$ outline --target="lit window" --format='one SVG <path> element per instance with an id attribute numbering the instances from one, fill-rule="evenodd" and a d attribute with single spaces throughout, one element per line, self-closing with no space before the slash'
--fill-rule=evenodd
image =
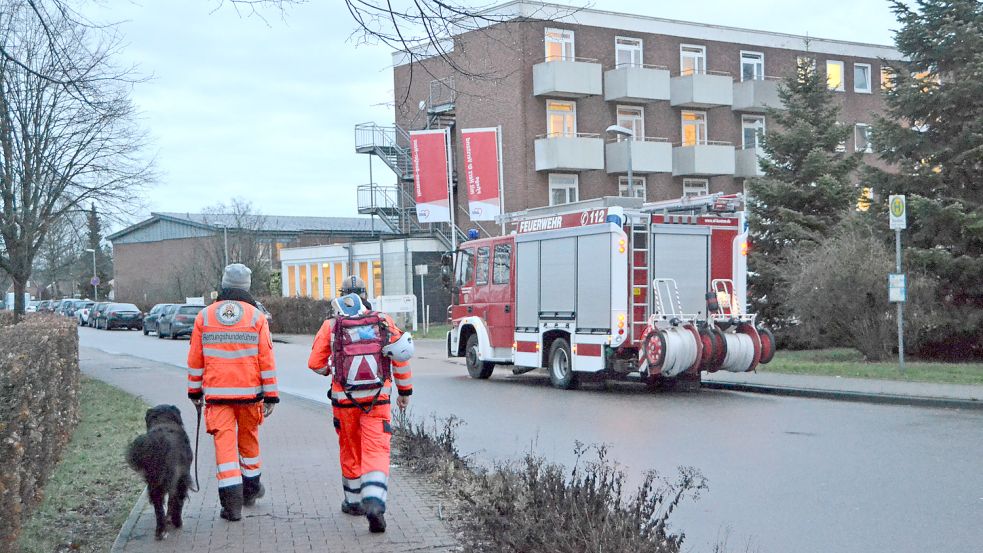
<path id="1" fill-rule="evenodd" d="M 376 298 L 382 295 L 383 286 L 382 285 L 382 272 L 381 261 L 372 261 L 373 287 L 373 294 L 372 299 Z"/>
<path id="2" fill-rule="evenodd" d="M 880 86 L 882 90 L 889 90 L 894 88 L 895 76 L 895 71 L 890 67 L 882 64 L 880 72 Z"/>
<path id="3" fill-rule="evenodd" d="M 331 264 L 327 263 L 323 263 L 321 266 L 321 288 L 322 286 L 321 297 L 326 300 L 330 300 L 334 298 L 331 276 Z"/>
<path id="4" fill-rule="evenodd" d="M 707 195 L 709 186 L 707 179 L 683 179 L 683 196 L 688 197 L 704 195 Z"/>
<path id="5" fill-rule="evenodd" d="M 860 187 L 860 193 L 857 199 L 857 203 L 856 207 L 857 211 L 865 212 L 869 210 L 872 204 L 873 196 L 873 190 L 869 187 Z"/>
<path id="6" fill-rule="evenodd" d="M 855 126 L 855 150 L 858 152 L 864 152 L 869 153 L 873 152 L 871 138 L 871 129 L 870 125 L 858 123 Z"/>
<path id="7" fill-rule="evenodd" d="M 576 103 L 571 101 L 547 100 L 547 136 L 576 136 Z"/>
<path id="8" fill-rule="evenodd" d="M 574 61 L 574 31 L 549 28 L 545 28 L 545 61 Z"/>
<path id="9" fill-rule="evenodd" d="M 287 296 L 292 297 L 297 295 L 297 266 L 293 265 L 288 265 L 287 268 L 288 277 L 287 282 L 288 283 L 287 290 Z"/>
<path id="10" fill-rule="evenodd" d="M 633 38 L 621 37 L 616 37 L 615 48 L 615 55 L 616 68 L 627 67 L 638 67 L 642 66 L 642 40 Z"/>
<path id="11" fill-rule="evenodd" d="M 854 91 L 860 93 L 872 93 L 871 78 L 871 64 L 854 63 Z"/>
<path id="12" fill-rule="evenodd" d="M 305 264 L 298 267 L 298 271 L 299 275 L 298 284 L 297 296 L 309 296 L 308 287 L 308 275 L 309 265 Z"/>
<path id="13" fill-rule="evenodd" d="M 643 108 L 634 106 L 617 106 L 617 125 L 624 127 L 633 131 L 633 138 L 636 140 L 644 140 L 644 112 Z M 619 140 L 622 138 L 619 134 Z"/>
<path id="14" fill-rule="evenodd" d="M 632 176 L 632 192 L 634 197 L 642 199 L 643 201 L 647 198 L 646 179 L 643 177 Z M 629 197 L 628 188 L 628 176 L 619 176 L 619 197 Z"/>
<path id="15" fill-rule="evenodd" d="M 549 174 L 549 205 L 561 205 L 578 201 L 578 176 L 575 174 Z"/>
<path id="16" fill-rule="evenodd" d="M 761 148 L 762 144 L 762 138 L 765 132 L 765 118 L 762 116 L 742 116 L 742 135 L 743 141 L 742 145 L 744 149 L 755 148 Z"/>
<path id="17" fill-rule="evenodd" d="M 686 76 L 696 74 L 701 74 L 706 72 L 706 50 L 704 46 L 686 45 L 680 45 L 680 75 Z"/>
<path id="18" fill-rule="evenodd" d="M 845 91 L 844 66 L 844 62 L 833 60 L 827 60 L 826 64 L 827 80 L 828 89 L 836 91 Z"/>
<path id="19" fill-rule="evenodd" d="M 757 52 L 741 51 L 741 81 L 756 80 L 764 80 L 764 54 Z"/>
<path id="20" fill-rule="evenodd" d="M 682 121 L 682 146 L 692 146 L 700 144 L 706 144 L 707 140 L 706 113 L 693 111 L 683 111 L 681 115 Z"/>

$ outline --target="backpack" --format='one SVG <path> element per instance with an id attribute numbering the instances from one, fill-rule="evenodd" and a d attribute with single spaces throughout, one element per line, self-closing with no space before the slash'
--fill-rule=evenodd
<path id="1" fill-rule="evenodd" d="M 384 347 L 389 344 L 390 334 L 386 320 L 377 312 L 370 311 L 354 316 L 337 315 L 333 330 L 332 350 L 333 378 L 347 393 L 356 390 L 381 389 L 386 381 L 391 378 L 391 360 L 381 352 Z M 349 399 L 354 401 L 349 394 Z"/>

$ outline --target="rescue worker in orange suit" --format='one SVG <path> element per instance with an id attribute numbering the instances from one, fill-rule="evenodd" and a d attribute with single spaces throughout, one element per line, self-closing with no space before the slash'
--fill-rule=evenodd
<path id="1" fill-rule="evenodd" d="M 394 382 L 398 394 L 396 405 L 405 410 L 412 392 L 411 373 L 408 362 L 413 353 L 412 336 L 398 329 L 390 316 L 366 310 L 357 294 L 348 294 L 333 301 L 335 317 L 325 321 L 317 334 L 309 360 L 309 368 L 322 375 L 333 375 L 330 395 L 333 408 L 334 424 L 339 440 L 344 496 L 341 510 L 347 514 L 368 517 L 370 532 L 384 532 L 386 528 L 385 513 L 390 462 L 391 418 L 390 391 Z M 352 342 L 364 352 L 379 352 L 351 356 L 346 353 L 346 331 L 358 333 L 369 327 L 346 327 L 355 320 L 377 320 L 385 329 L 379 337 L 369 332 L 369 341 L 377 339 L 378 345 L 360 346 L 361 342 Z M 386 363 L 392 368 L 389 375 L 384 369 L 372 379 L 361 375 L 367 365 L 375 366 Z M 361 382 L 371 382 L 353 389 L 347 385 L 357 373 Z"/>
<path id="2" fill-rule="evenodd" d="M 258 429 L 264 418 L 270 416 L 279 400 L 271 336 L 266 318 L 250 294 L 251 270 L 239 263 L 226 266 L 222 280 L 222 289 L 216 301 L 198 314 L 193 328 L 188 359 L 188 396 L 198 408 L 205 402 L 204 415 L 207 431 L 214 438 L 221 517 L 229 522 L 240 520 L 243 505 L 250 506 L 266 492 L 260 481 L 261 465 Z"/>
<path id="3" fill-rule="evenodd" d="M 340 296 L 345 296 L 349 294 L 354 294 L 358 295 L 363 305 L 366 309 L 371 311 L 372 307 L 367 298 L 367 290 L 364 280 L 357 276 L 354 275 L 344 276 L 340 290 Z"/>

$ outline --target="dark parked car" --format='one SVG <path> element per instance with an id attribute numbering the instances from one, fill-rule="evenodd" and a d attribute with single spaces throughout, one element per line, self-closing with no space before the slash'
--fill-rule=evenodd
<path id="1" fill-rule="evenodd" d="M 108 302 L 99 302 L 90 308 L 89 314 L 86 320 L 86 326 L 97 328 L 96 323 L 101 314 L 112 303 Z"/>
<path id="2" fill-rule="evenodd" d="M 141 329 L 143 324 L 143 314 L 138 307 L 133 304 L 127 303 L 112 303 L 107 307 L 100 311 L 96 321 L 96 328 L 101 328 L 105 330 L 111 330 L 114 328 L 137 329 Z"/>
<path id="3" fill-rule="evenodd" d="M 181 336 L 190 336 L 193 328 L 195 319 L 198 313 L 206 307 L 202 305 L 196 305 L 184 304 L 182 305 L 172 305 L 167 308 L 159 319 L 157 328 L 158 338 L 170 337 L 172 339 L 176 339 Z"/>
<path id="4" fill-rule="evenodd" d="M 52 300 L 42 300 L 38 305 L 37 312 L 42 313 L 51 312 L 51 308 Z"/>
<path id="5" fill-rule="evenodd" d="M 150 311 L 144 316 L 143 325 L 143 334 L 147 335 L 151 332 L 158 332 L 158 321 L 164 310 L 169 306 L 174 305 L 174 304 L 163 303 L 154 305 Z"/>

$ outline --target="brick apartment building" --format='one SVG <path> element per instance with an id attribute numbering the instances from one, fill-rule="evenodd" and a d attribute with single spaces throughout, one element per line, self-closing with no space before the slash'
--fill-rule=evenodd
<path id="1" fill-rule="evenodd" d="M 268 263 L 272 272 L 279 272 L 281 265 L 280 253 L 284 248 L 355 242 L 389 236 L 393 233 L 378 221 L 367 218 L 335 217 L 261 216 L 243 226 L 242 216 L 216 214 L 152 213 L 151 217 L 109 236 L 114 252 L 114 290 L 116 300 L 138 302 L 179 301 L 188 296 L 208 295 L 214 286 L 224 255 L 224 239 L 227 232 L 230 250 L 235 251 L 239 238 L 248 233 L 248 247 L 258 251 L 258 258 Z"/>
<path id="2" fill-rule="evenodd" d="M 828 81 L 841 107 L 840 123 L 855 128 L 844 150 L 867 151 L 870 124 L 882 107 L 882 60 L 902 57 L 893 47 L 727 27 L 516 0 L 488 10 L 498 16 L 506 13 L 509 21 L 458 34 L 445 44 L 450 60 L 480 76 L 468 79 L 438 55 L 411 64 L 406 52 L 394 52 L 395 125 L 388 154 L 405 146 L 405 130 L 451 127 L 456 175 L 464 175 L 458 129 L 502 126 L 505 212 L 598 197 L 628 194 L 627 159 L 631 147 L 634 193 L 650 201 L 709 192 L 742 190 L 745 179 L 759 175 L 760 136 L 769 130 L 766 107 L 781 107 L 777 92 L 779 79 L 793 72 L 798 58 L 810 58 Z M 466 189 L 455 180 L 458 226 L 468 228 Z M 614 123 L 632 130 L 633 141 L 604 133 Z M 391 162 L 405 189 L 413 175 Z M 373 153 L 362 139 L 357 151 Z M 485 224 L 483 228 L 494 233 L 498 226 Z"/>

